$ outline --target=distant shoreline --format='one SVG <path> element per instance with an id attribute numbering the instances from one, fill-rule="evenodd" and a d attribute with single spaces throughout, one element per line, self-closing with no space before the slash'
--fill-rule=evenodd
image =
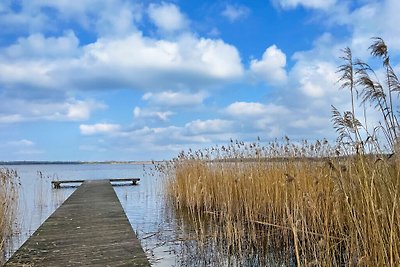
<path id="1" fill-rule="evenodd" d="M 0 161 L 0 166 L 5 165 L 3 166 L 10 165 L 67 165 L 88 164 L 126 164 L 141 165 L 146 164 L 144 165 L 156 163 L 162 161 Z"/>

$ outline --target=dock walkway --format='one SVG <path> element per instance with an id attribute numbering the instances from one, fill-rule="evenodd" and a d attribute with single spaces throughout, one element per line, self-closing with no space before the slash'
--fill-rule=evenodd
<path id="1" fill-rule="evenodd" d="M 109 180 L 85 181 L 39 228 L 21 247 L 9 260 L 4 266 L 16 266 L 151 266 L 129 222 Z"/>

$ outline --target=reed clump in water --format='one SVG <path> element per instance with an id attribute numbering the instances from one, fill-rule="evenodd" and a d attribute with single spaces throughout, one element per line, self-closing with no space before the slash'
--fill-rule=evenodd
<path id="1" fill-rule="evenodd" d="M 237 252 L 255 247 L 262 253 L 291 250 L 300 265 L 316 262 L 324 266 L 351 263 L 366 263 L 379 266 L 400 262 L 400 215 L 398 210 L 399 200 L 399 162 L 376 157 L 327 158 L 323 157 L 318 160 L 301 157 L 276 159 L 271 157 L 271 150 L 262 148 L 260 158 L 255 157 L 253 161 L 248 161 L 229 152 L 233 148 L 228 148 L 226 156 L 216 161 L 206 161 L 209 155 L 204 154 L 204 159 L 190 154 L 183 154 L 173 163 L 175 174 L 169 182 L 168 193 L 177 208 L 188 212 L 197 225 L 207 224 L 205 217 L 211 220 L 214 230 L 210 232 L 200 227 L 199 234 L 212 235 L 225 242 L 224 247 L 236 248 Z M 299 149 L 289 144 L 271 144 L 273 155 L 278 152 L 285 154 L 288 148 Z M 300 148 L 310 148 L 316 145 L 304 145 Z M 324 148 L 330 149 L 327 143 Z M 221 148 L 212 150 L 218 152 Z M 244 144 L 243 149 L 249 148 Z M 268 249 L 263 251 L 267 244 Z"/>
<path id="2" fill-rule="evenodd" d="M 399 206 L 400 160 L 397 149 L 399 125 L 393 108 L 394 94 L 400 92 L 400 84 L 390 64 L 386 46 L 382 39 L 376 38 L 370 48 L 373 55 L 383 59 L 387 83 L 380 84 L 371 68 L 360 60 L 353 60 L 350 49 L 345 49 L 344 64 L 340 68 L 342 87 L 350 90 L 353 110 L 342 113 L 333 107 L 333 124 L 339 135 L 337 143 L 332 147 L 326 140 L 293 144 L 287 138 L 282 142 L 273 142 L 263 147 L 256 143 L 248 144 L 232 140 L 230 145 L 180 154 L 167 169 L 171 177 L 167 186 L 169 198 L 177 210 L 188 214 L 195 226 L 199 242 L 207 246 L 209 238 L 214 241 L 227 256 L 234 254 L 237 258 L 254 253 L 259 265 L 263 265 L 263 261 L 270 253 L 283 252 L 286 262 L 303 266 L 396 266 L 400 261 L 400 217 Z M 367 102 L 375 103 L 376 110 L 382 114 L 382 119 L 375 128 L 369 129 L 356 118 L 357 86 L 360 91 L 360 99 L 365 108 Z"/>
<path id="3" fill-rule="evenodd" d="M 18 189 L 19 179 L 16 171 L 9 169 L 4 168 L 0 168 L 0 251 L 2 252 L 0 258 L 0 265 L 3 263 L 4 257 L 3 258 L 5 246 L 8 239 L 12 233 L 12 229 L 16 214 L 18 201 L 17 199 L 18 195 Z"/>

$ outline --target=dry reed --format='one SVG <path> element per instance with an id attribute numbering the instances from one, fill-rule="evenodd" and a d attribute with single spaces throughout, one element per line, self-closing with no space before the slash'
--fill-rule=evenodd
<path id="1" fill-rule="evenodd" d="M 300 148 L 289 143 L 281 145 L 274 143 L 268 148 L 254 149 L 243 143 L 242 150 L 257 152 L 259 156 L 249 159 L 229 154 L 231 150 L 237 150 L 234 144 L 223 150 L 216 148 L 213 153 L 227 153 L 224 157 L 211 161 L 204 160 L 213 156 L 202 151 L 203 157 L 192 154 L 181 154 L 178 160 L 173 161 L 169 170 L 174 172 L 167 187 L 170 199 L 178 209 L 188 214 L 196 227 L 199 241 L 204 242 L 210 236 L 221 241 L 221 245 L 226 255 L 256 252 L 265 255 L 272 252 L 285 252 L 289 258 L 294 257 L 298 265 L 314 264 L 318 266 L 364 265 L 373 266 L 394 266 L 400 262 L 399 170 L 399 160 L 389 160 L 379 157 L 363 156 L 336 158 L 325 155 L 317 160 L 304 157 L 283 158 L 279 160 L 271 157 L 271 151 L 286 154 L 293 150 L 315 153 L 318 147 L 332 151 L 328 144 L 322 145 L 319 141 L 316 145 L 303 144 Z"/>
<path id="2" fill-rule="evenodd" d="M 0 232 L 0 251 L 2 256 L 0 256 L 0 266 L 4 260 L 5 251 L 5 247 L 8 240 L 12 233 L 12 229 L 16 214 L 18 201 L 17 202 L 19 178 L 16 171 L 9 169 L 4 168 L 0 168 Z"/>

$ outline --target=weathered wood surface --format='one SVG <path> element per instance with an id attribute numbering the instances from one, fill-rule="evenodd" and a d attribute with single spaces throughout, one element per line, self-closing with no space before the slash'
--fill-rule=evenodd
<path id="1" fill-rule="evenodd" d="M 51 182 L 54 188 L 58 189 L 61 188 L 61 184 L 68 183 L 74 183 L 74 184 L 78 183 L 82 183 L 86 180 L 56 180 Z M 133 185 L 137 185 L 137 184 L 140 180 L 140 178 L 110 178 L 112 179 L 107 179 L 111 182 L 132 182 Z"/>
<path id="2" fill-rule="evenodd" d="M 150 266 L 147 258 L 133 231 L 126 215 L 109 181 L 103 180 L 101 181 L 85 181 L 39 228 L 8 261 L 5 266 L 123 266 Z"/>

